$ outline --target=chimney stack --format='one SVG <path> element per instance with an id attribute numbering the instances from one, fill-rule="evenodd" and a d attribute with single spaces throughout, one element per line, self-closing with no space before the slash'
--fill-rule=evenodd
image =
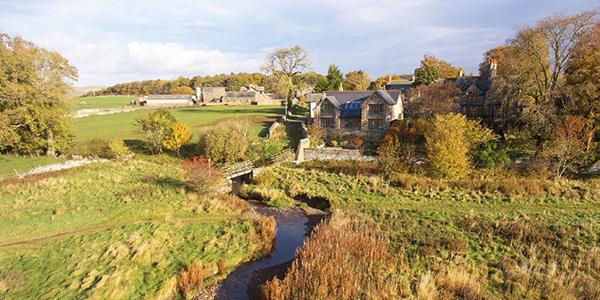
<path id="1" fill-rule="evenodd" d="M 491 59 L 490 62 L 490 77 L 495 77 L 497 73 L 497 61 L 495 59 Z"/>

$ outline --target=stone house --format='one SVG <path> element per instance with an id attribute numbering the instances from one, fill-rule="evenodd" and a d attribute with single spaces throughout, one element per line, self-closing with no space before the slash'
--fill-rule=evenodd
<path id="1" fill-rule="evenodd" d="M 194 98 L 192 95 L 182 94 L 176 94 L 172 95 L 154 95 L 144 96 L 139 98 L 139 103 L 141 106 L 156 107 L 162 107 L 185 106 L 190 106 L 194 105 Z"/>
<path id="2" fill-rule="evenodd" d="M 336 129 L 346 131 L 374 132 L 383 131 L 387 129 L 391 121 L 402 118 L 403 114 L 403 96 L 402 91 L 396 90 L 380 90 L 376 91 L 366 91 L 360 92 L 352 91 L 326 92 L 322 94 L 321 98 L 314 106 L 314 122 L 319 126 L 326 129 Z"/>

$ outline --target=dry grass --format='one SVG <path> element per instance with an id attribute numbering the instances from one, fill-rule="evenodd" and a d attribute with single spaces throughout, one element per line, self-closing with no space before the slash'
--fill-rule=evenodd
<path id="1" fill-rule="evenodd" d="M 189 265 L 188 265 L 187 269 L 179 275 L 177 283 L 178 290 L 184 295 L 186 299 L 192 299 L 197 293 L 199 291 L 204 288 L 204 281 L 207 277 L 211 275 L 209 270 L 203 267 L 199 260 L 195 260 Z"/>
<path id="2" fill-rule="evenodd" d="M 328 223 L 320 224 L 311 238 L 306 243 L 283 280 L 274 279 L 266 284 L 263 290 L 263 299 L 387 299 L 399 297 L 398 283 L 394 278 L 392 268 L 395 264 L 393 256 L 386 240 L 370 235 L 366 229 L 353 227 L 344 217 L 334 216 Z"/>

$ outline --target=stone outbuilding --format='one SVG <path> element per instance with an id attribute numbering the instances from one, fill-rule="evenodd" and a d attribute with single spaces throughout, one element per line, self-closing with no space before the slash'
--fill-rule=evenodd
<path id="1" fill-rule="evenodd" d="M 139 98 L 139 102 L 141 106 L 156 107 L 163 107 L 186 106 L 191 106 L 195 104 L 193 95 L 181 94 L 174 94 L 172 95 L 154 95 L 144 96 Z"/>

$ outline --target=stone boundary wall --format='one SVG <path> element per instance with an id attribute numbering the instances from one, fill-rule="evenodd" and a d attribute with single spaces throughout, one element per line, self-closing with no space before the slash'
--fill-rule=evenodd
<path id="1" fill-rule="evenodd" d="M 378 159 L 376 157 L 372 156 L 363 155 L 360 150 L 353 149 L 333 148 L 328 147 L 326 148 L 315 149 L 311 148 L 303 149 L 303 161 L 318 160 L 342 160 L 365 161 L 375 161 Z"/>

